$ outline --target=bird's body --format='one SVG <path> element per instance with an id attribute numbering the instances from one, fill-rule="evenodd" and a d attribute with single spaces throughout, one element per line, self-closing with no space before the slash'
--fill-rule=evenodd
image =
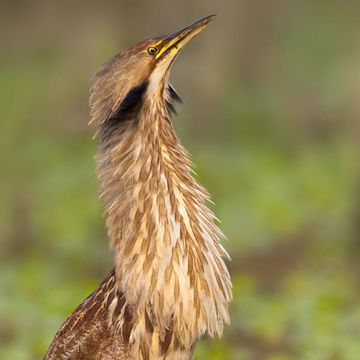
<path id="1" fill-rule="evenodd" d="M 106 208 L 106 223 L 110 240 L 115 252 L 115 269 L 103 282 L 70 316 L 58 332 L 47 354 L 45 359 L 191 359 L 197 340 L 205 333 L 221 335 L 224 321 L 228 321 L 228 303 L 231 298 L 231 287 L 230 278 L 223 259 L 227 255 L 220 243 L 221 232 L 214 223 L 214 214 L 204 205 L 210 195 L 192 177 L 189 156 L 176 137 L 171 120 L 174 103 L 180 99 L 168 81 L 169 69 L 179 50 L 210 22 L 208 17 L 171 36 L 148 40 L 117 55 L 100 68 L 91 91 L 90 104 L 92 121 L 96 123 L 100 144 L 97 158 L 99 179 Z"/>

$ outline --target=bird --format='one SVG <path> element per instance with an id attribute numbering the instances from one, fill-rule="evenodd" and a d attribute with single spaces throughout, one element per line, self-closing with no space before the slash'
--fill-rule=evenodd
<path id="1" fill-rule="evenodd" d="M 101 196 L 104 203 L 107 233 L 114 253 L 114 267 L 95 291 L 84 300 L 65 321 L 56 334 L 45 356 L 45 360 L 60 359 L 143 359 L 192 359 L 198 341 L 204 334 L 222 336 L 224 324 L 229 323 L 229 304 L 232 299 L 232 285 L 226 262 L 230 257 L 221 243 L 225 237 L 217 225 L 218 219 L 208 207 L 209 193 L 195 178 L 190 157 L 175 133 L 172 117 L 181 98 L 169 81 L 170 70 L 175 59 L 185 45 L 205 28 L 216 15 L 210 15 L 172 34 L 145 40 L 117 54 L 99 68 L 90 91 L 90 123 L 94 125 L 98 144 L 96 160 Z"/>

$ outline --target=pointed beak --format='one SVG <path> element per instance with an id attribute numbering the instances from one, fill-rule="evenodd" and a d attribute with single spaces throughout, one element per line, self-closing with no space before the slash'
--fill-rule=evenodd
<path id="1" fill-rule="evenodd" d="M 160 45 L 161 49 L 155 57 L 157 59 L 163 58 L 165 56 L 170 53 L 175 53 L 172 55 L 175 55 L 192 39 L 199 33 L 206 28 L 209 23 L 216 15 L 211 15 L 199 20 L 196 22 L 177 32 L 166 37 L 162 40 Z"/>

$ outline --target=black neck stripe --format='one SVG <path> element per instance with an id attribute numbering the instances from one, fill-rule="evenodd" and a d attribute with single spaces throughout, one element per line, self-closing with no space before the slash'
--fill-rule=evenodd
<path id="1" fill-rule="evenodd" d="M 102 126 L 102 134 L 101 139 L 108 138 L 114 130 L 124 123 L 136 121 L 137 117 L 137 114 L 142 107 L 144 95 L 147 89 L 148 85 L 148 81 L 144 81 L 139 85 L 131 89 L 127 94 L 124 99 L 120 104 L 117 110 L 106 120 Z"/>

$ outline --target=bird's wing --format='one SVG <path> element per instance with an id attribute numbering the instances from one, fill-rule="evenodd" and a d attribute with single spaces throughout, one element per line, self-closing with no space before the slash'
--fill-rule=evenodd
<path id="1" fill-rule="evenodd" d="M 44 360 L 61 359 L 100 359 L 104 360 L 109 359 L 127 359 L 127 350 L 126 345 L 122 343 L 121 339 L 109 325 L 108 316 L 109 310 L 109 306 L 116 295 L 115 284 L 115 275 L 113 270 L 102 282 L 98 288 L 81 303 L 67 319 L 56 334 L 45 356 Z"/>
<path id="2" fill-rule="evenodd" d="M 84 300 L 65 321 L 56 334 L 43 360 L 116 360 L 141 359 L 145 360 L 156 359 L 168 359 L 187 360 L 192 359 L 195 345 L 188 349 L 184 349 L 172 337 L 172 331 L 168 328 L 165 338 L 159 337 L 159 332 L 155 329 L 144 329 L 144 333 L 138 333 L 137 335 L 141 341 L 130 340 L 130 334 L 132 333 L 134 324 L 133 319 L 134 313 L 125 303 L 125 298 L 116 288 L 115 272 L 111 271 L 95 291 Z"/>

